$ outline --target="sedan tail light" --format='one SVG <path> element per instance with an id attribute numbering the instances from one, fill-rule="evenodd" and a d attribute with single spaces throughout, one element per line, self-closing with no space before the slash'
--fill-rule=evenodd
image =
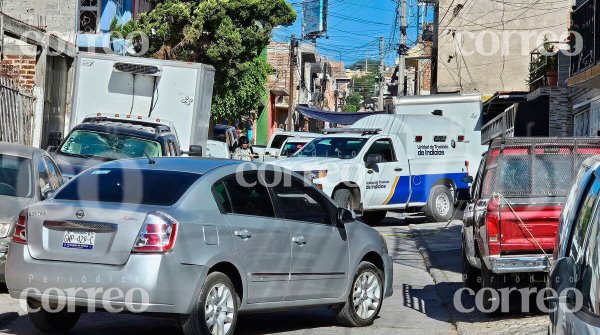
<path id="1" fill-rule="evenodd" d="M 173 249 L 178 225 L 177 221 L 169 215 L 162 212 L 154 212 L 148 214 L 139 233 L 132 251 L 134 252 L 161 253 L 167 252 Z"/>
<path id="2" fill-rule="evenodd" d="M 26 244 L 27 242 L 26 226 L 27 222 L 27 217 L 28 213 L 26 208 L 20 212 L 17 222 L 15 226 L 15 230 L 11 241 L 22 244 Z"/>

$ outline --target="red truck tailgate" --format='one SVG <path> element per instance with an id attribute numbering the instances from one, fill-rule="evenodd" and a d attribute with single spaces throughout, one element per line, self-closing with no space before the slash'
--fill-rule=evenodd
<path id="1" fill-rule="evenodd" d="M 555 238 L 560 215 L 562 207 L 562 203 L 539 204 L 512 204 L 510 200 L 503 199 L 501 208 L 499 213 L 500 221 L 500 247 L 501 253 L 515 253 L 540 252 L 540 246 L 546 251 L 551 252 L 554 246 Z M 510 207 L 506 202 L 511 203 Z"/>

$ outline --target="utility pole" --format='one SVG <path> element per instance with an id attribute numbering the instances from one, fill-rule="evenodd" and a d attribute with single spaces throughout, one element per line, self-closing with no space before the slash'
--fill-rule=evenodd
<path id="1" fill-rule="evenodd" d="M 380 55 L 379 70 L 379 87 L 378 110 L 381 110 L 380 111 L 384 109 L 384 99 L 385 81 L 385 77 L 384 73 L 385 69 L 384 62 L 384 37 L 380 37 L 379 40 L 379 51 Z"/>
<path id="2" fill-rule="evenodd" d="M 289 95 L 288 110 L 287 131 L 294 131 L 293 117 L 294 111 L 294 94 L 296 89 L 295 82 L 295 70 L 296 54 L 297 40 L 294 34 L 293 36 L 292 34 L 290 44 L 289 65 Z"/>
<path id="3" fill-rule="evenodd" d="M 398 52 L 399 56 L 398 89 L 398 95 L 402 86 L 403 91 L 403 95 L 407 95 L 406 88 L 407 90 L 406 79 L 405 67 L 406 45 L 406 35 L 407 31 L 406 20 L 406 0 L 400 0 L 398 8 L 398 15 L 400 19 L 400 43 Z"/>

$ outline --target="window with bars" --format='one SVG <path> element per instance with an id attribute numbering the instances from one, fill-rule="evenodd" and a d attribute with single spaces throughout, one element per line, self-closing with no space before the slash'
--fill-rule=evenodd
<path id="1" fill-rule="evenodd" d="M 98 29 L 100 12 L 100 0 L 80 0 L 79 5 L 79 33 L 96 33 Z"/>

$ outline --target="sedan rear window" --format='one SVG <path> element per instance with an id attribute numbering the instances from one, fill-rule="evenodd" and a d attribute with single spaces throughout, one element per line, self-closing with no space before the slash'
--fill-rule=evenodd
<path id="1" fill-rule="evenodd" d="M 0 195 L 15 197 L 28 198 L 33 197 L 32 186 L 32 179 L 31 160 L 29 159 L 0 154 Z"/>
<path id="2" fill-rule="evenodd" d="M 145 205 L 170 206 L 176 203 L 192 184 L 198 180 L 201 175 L 193 173 L 170 171 L 109 168 L 107 169 L 98 168 L 85 172 L 74 179 L 56 194 L 55 199 L 124 203 Z"/>

